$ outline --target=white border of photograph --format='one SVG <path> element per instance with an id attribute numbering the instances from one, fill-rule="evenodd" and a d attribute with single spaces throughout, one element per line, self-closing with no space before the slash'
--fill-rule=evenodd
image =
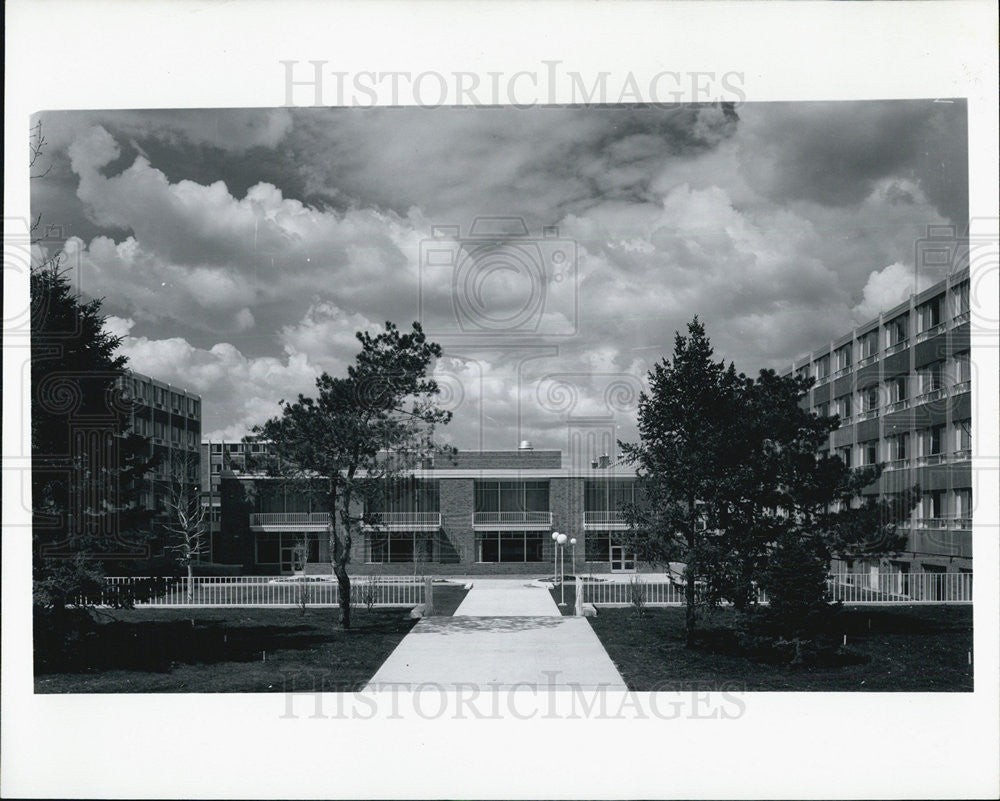
<path id="1" fill-rule="evenodd" d="M 357 719 L 337 717 L 337 698 L 324 698 L 325 718 L 312 718 L 311 699 L 299 699 L 289 718 L 284 695 L 33 695 L 30 629 L 30 519 L 23 508 L 19 477 L 27 469 L 26 342 L 4 336 L 2 796 L 9 797 L 568 797 L 986 797 L 998 795 L 998 646 L 997 383 L 997 343 L 974 342 L 973 358 L 981 383 L 974 404 L 975 469 L 995 478 L 978 482 L 975 533 L 975 693 L 750 693 L 739 716 L 699 717 L 699 703 L 686 696 L 678 719 L 652 713 L 668 699 L 635 693 L 624 715 L 601 720 L 570 716 L 571 699 L 526 695 L 500 719 L 479 719 L 426 697 L 422 719 L 408 697 L 393 706 L 357 704 Z M 325 61 L 324 69 L 354 78 L 364 71 L 476 72 L 488 86 L 490 73 L 545 72 L 549 60 L 592 80 L 603 70 L 623 89 L 629 72 L 641 89 L 662 72 L 737 74 L 747 101 L 968 97 L 970 120 L 970 216 L 995 236 L 997 207 L 997 16 L 994 2 L 793 3 L 402 3 L 124 2 L 16 0 L 7 5 L 7 56 L 5 217 L 29 219 L 26 141 L 29 116 L 42 109 L 270 107 L 286 104 L 285 61 Z M 517 81 L 516 102 L 567 102 L 570 85 L 522 80 Z M 27 306 L 27 275 L 5 270 L 5 321 Z M 391 83 L 380 83 L 377 102 L 392 102 Z M 336 90 L 326 85 L 322 102 L 337 105 Z M 311 104 L 308 87 L 292 100 Z"/>

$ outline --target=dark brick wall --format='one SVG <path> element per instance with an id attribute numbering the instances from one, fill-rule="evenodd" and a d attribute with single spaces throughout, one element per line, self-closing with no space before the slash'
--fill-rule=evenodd
<path id="1" fill-rule="evenodd" d="M 558 469 L 562 467 L 561 450 L 540 450 L 538 451 L 502 451 L 460 452 L 453 457 L 438 457 L 435 461 L 435 467 L 441 469 Z"/>

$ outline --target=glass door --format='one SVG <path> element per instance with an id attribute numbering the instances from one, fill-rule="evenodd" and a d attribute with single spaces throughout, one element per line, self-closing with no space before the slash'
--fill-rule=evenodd
<path id="1" fill-rule="evenodd" d="M 609 550 L 610 558 L 610 566 L 612 572 L 627 572 L 635 570 L 634 558 L 632 554 L 626 551 L 625 547 L 612 545 Z"/>

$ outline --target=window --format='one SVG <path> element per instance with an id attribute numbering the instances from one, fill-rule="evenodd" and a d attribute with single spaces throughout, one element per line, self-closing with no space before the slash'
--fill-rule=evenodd
<path id="1" fill-rule="evenodd" d="M 850 418 L 852 414 L 852 404 L 851 395 L 848 394 L 840 397 L 835 400 L 834 411 L 840 416 L 842 420 L 846 420 Z"/>
<path id="2" fill-rule="evenodd" d="M 879 394 L 879 388 L 878 384 L 874 384 L 859 391 L 861 411 L 866 412 L 876 411 L 879 407 L 880 403 Z"/>
<path id="3" fill-rule="evenodd" d="M 925 394 L 942 388 L 942 362 L 938 361 L 929 364 L 919 369 L 918 374 L 921 392 Z"/>
<path id="4" fill-rule="evenodd" d="M 924 437 L 924 455 L 936 455 L 941 453 L 945 426 L 943 425 L 938 425 L 925 430 Z"/>
<path id="5" fill-rule="evenodd" d="M 894 435 L 887 438 L 888 450 L 888 458 L 892 460 L 905 460 L 907 457 L 907 453 L 909 437 L 909 433 L 901 433 L 903 434 Z"/>
<path id="6" fill-rule="evenodd" d="M 216 454 L 222 454 L 222 445 L 219 443 L 211 443 L 211 453 Z"/>
<path id="7" fill-rule="evenodd" d="M 830 409 L 830 405 L 827 401 L 818 405 L 815 410 L 816 414 L 820 417 L 825 417 L 829 416 Z"/>
<path id="8" fill-rule="evenodd" d="M 161 421 L 154 421 L 154 437 L 162 439 L 164 438 L 164 423 Z"/>
<path id="9" fill-rule="evenodd" d="M 547 534 L 543 532 L 504 531 L 500 532 L 484 532 L 478 535 L 479 562 L 503 563 L 514 562 L 544 562 L 543 549 Z"/>
<path id="10" fill-rule="evenodd" d="M 944 490 L 930 490 L 923 496 L 924 512 L 924 517 L 935 519 L 940 519 L 945 517 L 945 494 Z"/>
<path id="11" fill-rule="evenodd" d="M 878 331 L 874 330 L 863 335 L 858 339 L 859 359 L 864 359 L 876 355 L 878 351 Z"/>
<path id="12" fill-rule="evenodd" d="M 903 314 L 898 316 L 886 324 L 886 346 L 891 347 L 906 341 L 908 337 L 908 314 Z"/>
<path id="13" fill-rule="evenodd" d="M 940 324 L 943 296 L 943 294 L 919 306 L 917 311 L 920 324 L 920 331 L 924 332 Z"/>
<path id="14" fill-rule="evenodd" d="M 216 463 L 211 465 L 211 472 L 214 474 L 220 474 L 221 472 L 221 464 Z"/>
<path id="15" fill-rule="evenodd" d="M 851 467 L 852 465 L 851 453 L 852 449 L 851 446 L 846 446 L 837 449 L 837 454 L 846 467 Z"/>
<path id="16" fill-rule="evenodd" d="M 635 502 L 635 483 L 633 479 L 610 478 L 606 479 L 586 479 L 584 490 L 584 511 L 619 511 L 625 506 Z"/>
<path id="17" fill-rule="evenodd" d="M 848 344 L 836 350 L 834 354 L 836 370 L 838 371 L 845 370 L 851 366 L 851 346 Z"/>
<path id="18" fill-rule="evenodd" d="M 608 562 L 610 558 L 610 548 L 612 544 L 612 539 L 609 531 L 590 531 L 586 533 L 585 542 L 585 560 L 592 562 Z"/>
<path id="19" fill-rule="evenodd" d="M 970 355 L 968 351 L 954 353 L 951 365 L 951 374 L 952 382 L 956 384 L 971 380 L 971 372 Z"/>
<path id="20" fill-rule="evenodd" d="M 164 396 L 164 392 L 163 388 L 159 387 L 155 387 L 154 396 L 156 404 L 163 404 Z"/>
<path id="21" fill-rule="evenodd" d="M 960 452 L 965 451 L 971 451 L 971 432 L 972 422 L 970 418 L 963 420 L 959 420 L 954 422 L 955 441 L 955 450 Z"/>
<path id="22" fill-rule="evenodd" d="M 970 285 L 969 281 L 965 281 L 952 288 L 951 296 L 952 308 L 952 316 L 955 317 L 970 311 Z"/>
<path id="23" fill-rule="evenodd" d="M 401 513 L 420 512 L 438 512 L 440 507 L 439 481 L 435 480 L 426 480 L 411 478 L 406 478 L 384 483 L 382 493 L 366 502 L 366 511 L 374 513 L 381 512 Z"/>
<path id="24" fill-rule="evenodd" d="M 889 398 L 889 403 L 896 403 L 907 399 L 908 379 L 906 375 L 891 378 L 888 382 Z"/>
<path id="25" fill-rule="evenodd" d="M 822 379 L 827 377 L 830 372 L 830 355 L 826 355 L 821 357 L 814 362 L 814 374 L 817 379 Z"/>
<path id="26" fill-rule="evenodd" d="M 955 516 L 959 518 L 972 518 L 972 492 L 971 488 L 954 489 Z"/>
<path id="27" fill-rule="evenodd" d="M 476 481 L 475 485 L 474 512 L 502 512 L 549 511 L 549 481 Z"/>
<path id="28" fill-rule="evenodd" d="M 878 440 L 871 440 L 859 444 L 862 455 L 862 464 L 866 466 L 878 463 Z"/>

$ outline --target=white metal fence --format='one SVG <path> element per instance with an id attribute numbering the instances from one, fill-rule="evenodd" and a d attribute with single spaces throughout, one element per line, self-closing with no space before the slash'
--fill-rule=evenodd
<path id="1" fill-rule="evenodd" d="M 196 577 L 190 580 L 186 578 L 108 577 L 101 598 L 85 599 L 99 606 L 117 606 L 127 601 L 138 607 L 292 607 L 305 603 L 311 606 L 337 606 L 340 599 L 339 586 L 335 576 L 297 577 Z M 413 576 L 397 577 L 364 576 L 351 578 L 351 605 L 384 607 L 397 606 L 414 606 L 424 602 L 424 578 Z"/>
<path id="2" fill-rule="evenodd" d="M 843 573 L 831 575 L 826 581 L 830 600 L 855 605 L 972 603 L 972 573 L 928 573 Z M 607 581 L 583 582 L 584 601 L 595 605 L 626 606 L 635 603 L 637 592 L 643 604 L 651 606 L 683 606 L 686 585 L 668 580 L 656 581 L 621 576 L 617 576 Z M 757 601 L 765 605 L 768 601 L 766 595 L 761 590 Z"/>

